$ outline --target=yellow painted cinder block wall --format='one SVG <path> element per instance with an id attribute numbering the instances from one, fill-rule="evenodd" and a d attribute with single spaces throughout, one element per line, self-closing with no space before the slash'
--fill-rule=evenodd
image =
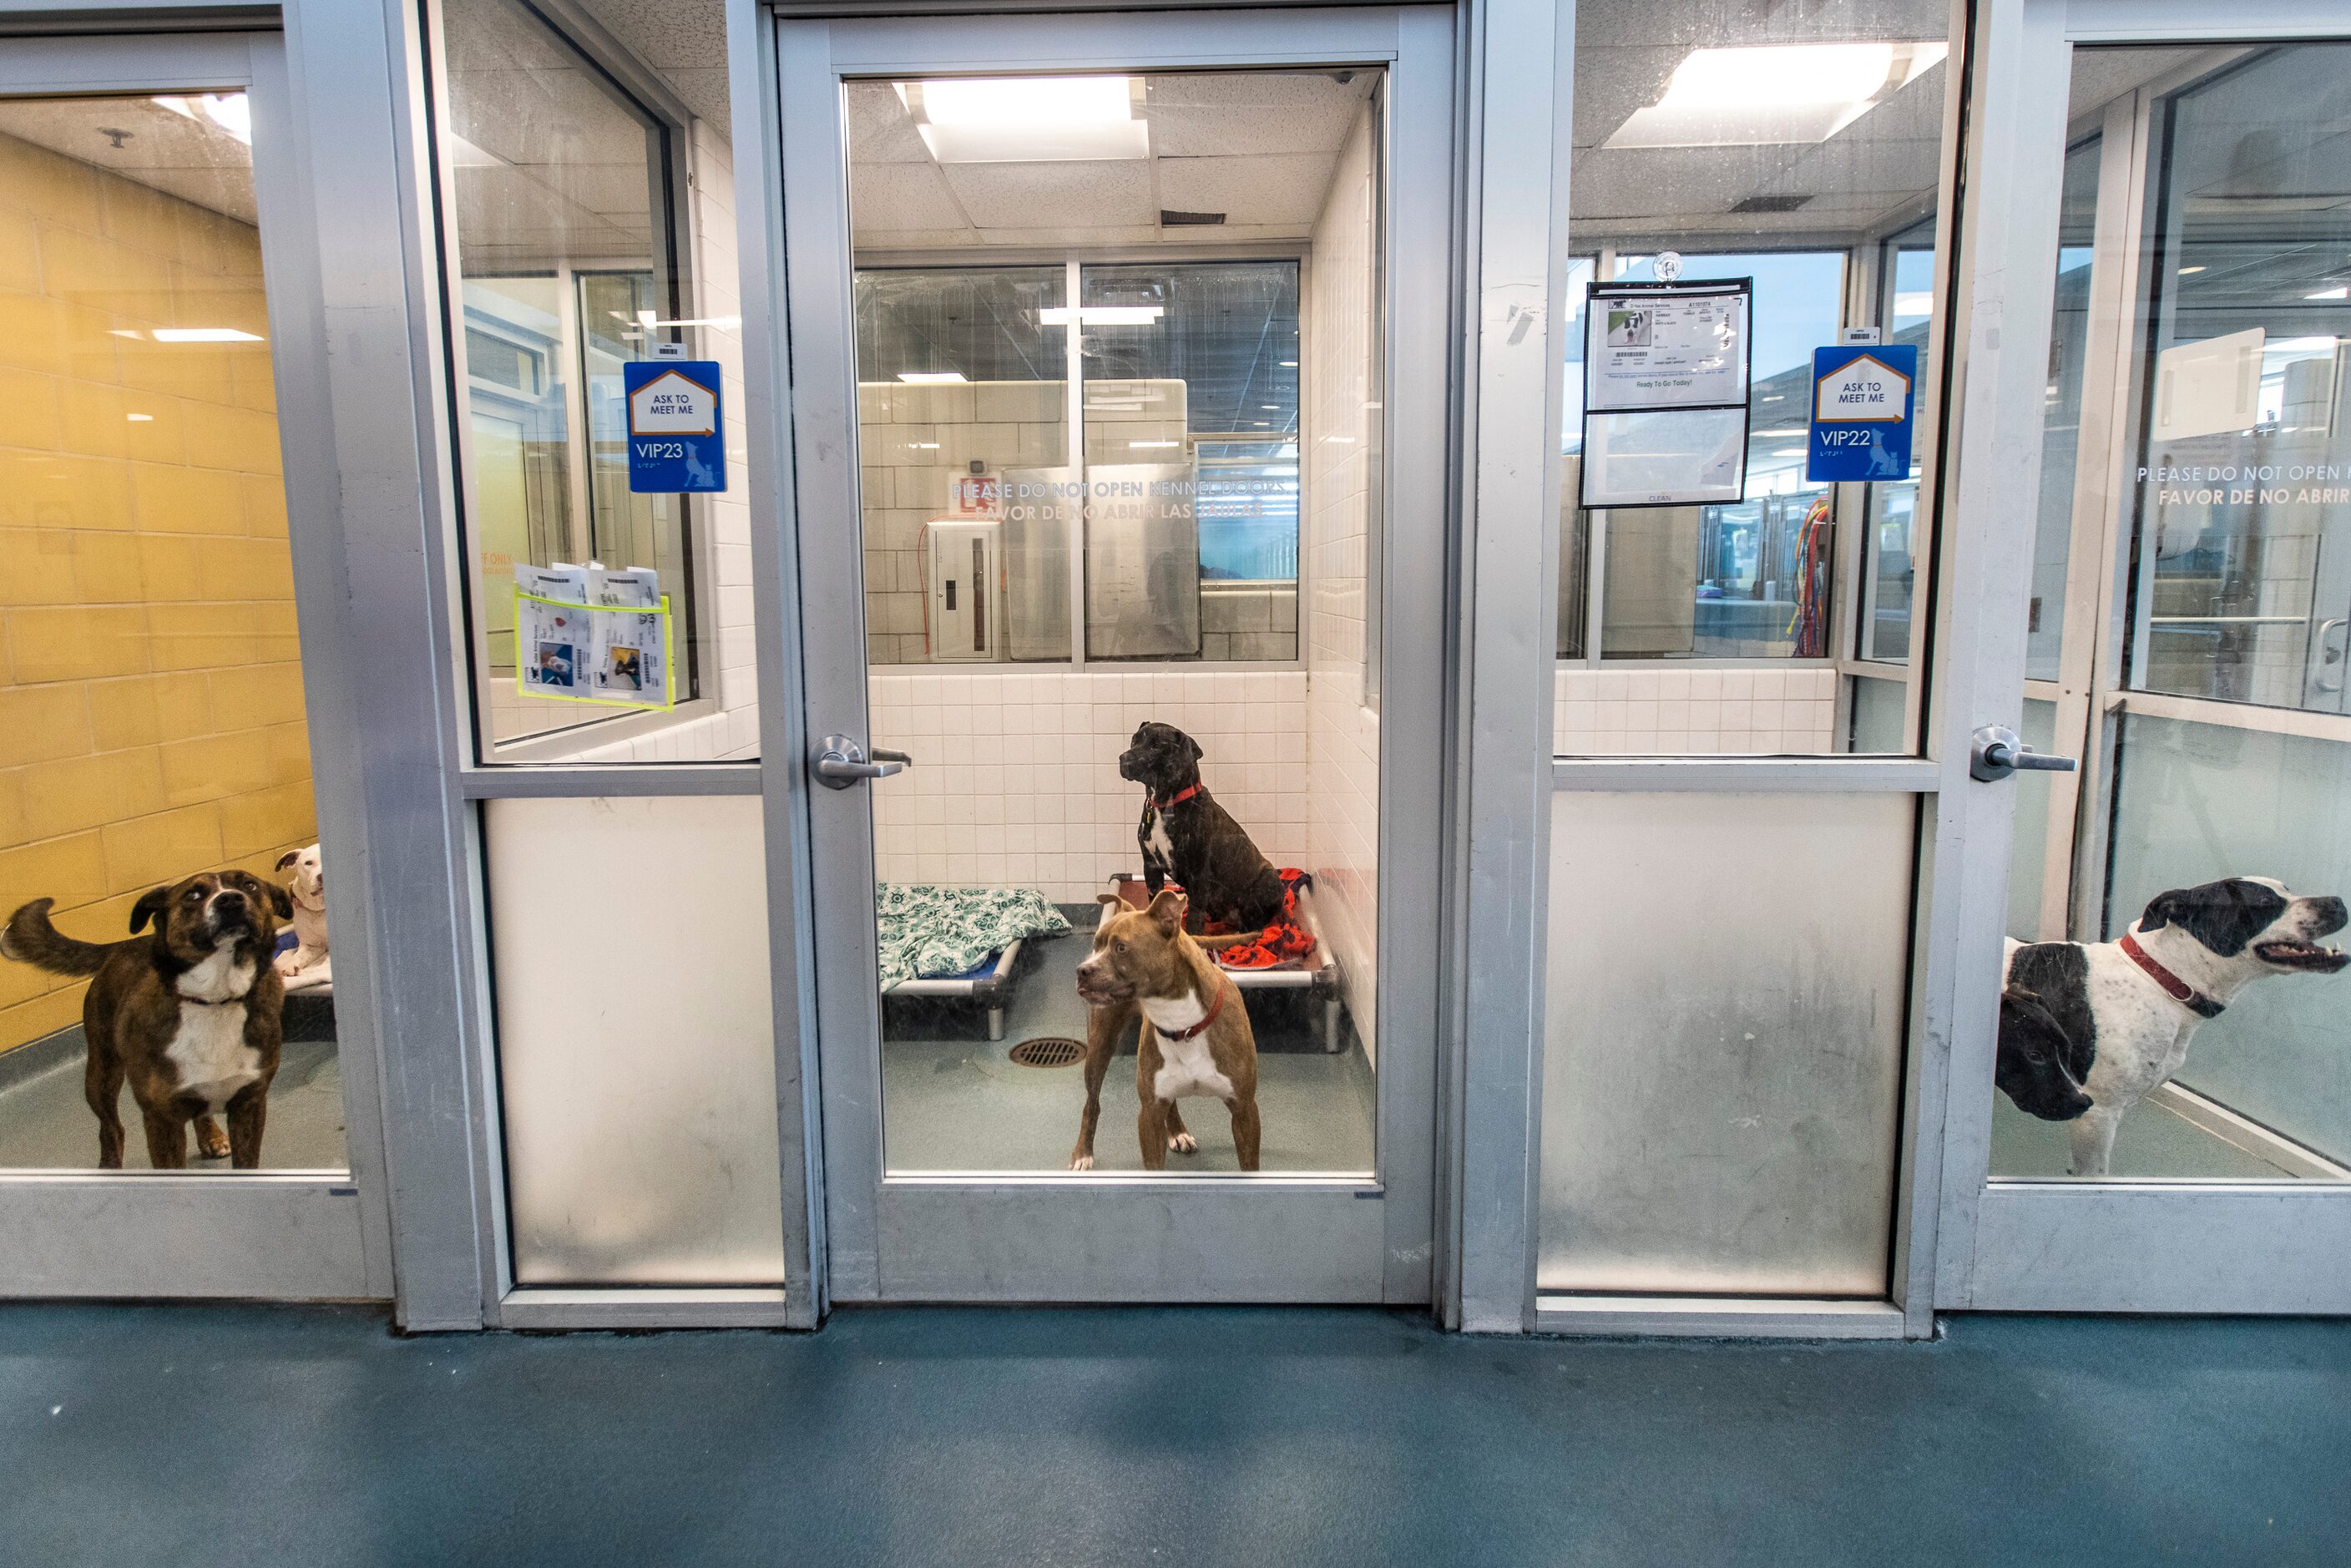
<path id="1" fill-rule="evenodd" d="M 313 841 L 315 822 L 268 344 L 157 342 L 154 328 L 229 328 L 267 338 L 259 246 L 252 226 L 15 139 L 0 137 L 0 915 L 34 897 L 54 897 L 60 927 L 88 940 L 120 939 L 139 893 L 204 869 L 235 863 L 267 875 L 282 851 Z M 82 986 L 0 959 L 0 1051 L 78 1021 Z"/>

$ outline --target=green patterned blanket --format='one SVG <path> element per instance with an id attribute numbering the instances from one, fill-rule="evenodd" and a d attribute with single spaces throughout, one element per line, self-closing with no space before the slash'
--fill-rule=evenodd
<path id="1" fill-rule="evenodd" d="M 908 978 L 952 977 L 964 974 L 1016 939 L 1069 932 L 1070 923 L 1038 890 L 876 883 L 881 986 L 883 991 Z"/>

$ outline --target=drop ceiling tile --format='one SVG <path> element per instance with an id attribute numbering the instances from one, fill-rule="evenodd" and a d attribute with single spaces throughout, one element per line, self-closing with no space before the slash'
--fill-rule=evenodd
<path id="1" fill-rule="evenodd" d="M 1217 74 L 1191 77 L 1159 77 L 1149 79 L 1147 113 L 1153 128 L 1155 151 L 1164 156 L 1189 157 L 1336 152 L 1364 109 L 1369 74 L 1343 86 L 1326 75 L 1279 73 Z"/>
<path id="2" fill-rule="evenodd" d="M 684 67 L 726 68 L 726 35 L 723 0 L 580 0 L 589 14 L 644 62 L 655 68 Z"/>
<path id="3" fill-rule="evenodd" d="M 986 229 L 980 233 L 984 243 L 997 246 L 1141 245 L 1152 244 L 1160 233 L 1153 225 L 1089 226 Z"/>
<path id="4" fill-rule="evenodd" d="M 884 82 L 858 82 L 850 84 L 845 94 L 849 144 L 853 162 L 929 162 L 933 161 L 912 119 L 891 84 Z"/>
<path id="5" fill-rule="evenodd" d="M 1321 209 L 1335 162 L 1333 154 L 1197 158 L 1162 157 L 1158 162 L 1161 206 L 1175 210 L 1226 213 L 1228 222 L 1246 224 L 1311 224 Z"/>
<path id="6" fill-rule="evenodd" d="M 1073 225 L 1086 229 L 1155 225 L 1157 214 L 1147 160 L 1029 163 L 968 163 L 946 165 L 942 172 L 970 219 L 983 230 Z"/>
<path id="7" fill-rule="evenodd" d="M 853 165 L 849 187 L 852 222 L 861 244 L 869 229 L 969 230 L 971 225 L 938 167 L 926 162 Z"/>

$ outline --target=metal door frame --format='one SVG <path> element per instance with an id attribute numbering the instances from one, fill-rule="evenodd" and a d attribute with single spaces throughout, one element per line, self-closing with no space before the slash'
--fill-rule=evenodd
<path id="1" fill-rule="evenodd" d="M 243 88 L 249 95 L 254 121 L 253 158 L 317 813 L 322 840 L 334 846 L 340 870 L 328 895 L 339 939 L 337 1046 L 343 1087 L 349 1169 L 189 1174 L 71 1170 L 0 1172 L 0 1296 L 357 1298 L 392 1294 L 392 1261 L 379 1081 L 383 1014 L 368 939 L 373 874 L 362 859 L 367 821 L 350 697 L 355 668 L 342 611 L 342 547 L 316 226 L 303 105 L 288 73 L 287 45 L 270 13 L 245 13 L 225 28 L 217 9 L 148 5 L 114 28 L 93 23 L 87 11 L 67 23 L 29 5 L 0 5 L 0 32 L 48 35 L 9 37 L 0 51 L 0 97 L 48 97 Z"/>
<path id="2" fill-rule="evenodd" d="M 1384 647 L 1414 653 L 1388 664 L 1382 687 L 1382 1015 L 1377 1177 L 885 1176 L 881 1148 L 878 998 L 871 925 L 872 833 L 867 795 L 792 789 L 808 805 L 815 972 L 822 1002 L 805 1036 L 820 1056 L 829 1299 L 1426 1301 L 1431 1299 L 1438 1060 L 1437 949 L 1400 912 L 1438 908 L 1444 821 L 1445 691 L 1454 319 L 1425 303 L 1456 298 L 1455 14 L 1433 7 L 776 21 L 762 99 L 778 129 L 767 189 L 781 175 L 783 284 L 767 281 L 788 319 L 792 407 L 754 411 L 754 453 L 792 451 L 799 470 L 782 497 L 786 552 L 804 585 L 856 582 L 862 564 L 858 530 L 802 522 L 855 517 L 854 377 L 840 84 L 843 78 L 1049 68 L 1171 69 L 1356 64 L 1388 68 L 1389 519 L 1384 592 Z M 808 733 L 867 733 L 862 596 L 807 591 L 799 602 Z M 781 320 L 757 332 L 782 364 Z M 747 339 L 758 284 L 746 262 Z"/>
<path id="3" fill-rule="evenodd" d="M 1954 1038 L 1953 1070 L 1960 1085 L 1946 1122 L 1938 1306 L 1971 1310 L 2294 1312 L 2351 1311 L 2351 1186 L 2306 1182 L 1991 1180 L 1987 1175 L 1991 1116 L 1992 1007 L 1997 946 L 1970 957 L 1965 994 L 1979 1019 Z M 2135 348 L 2113 314 L 2135 299 L 2137 220 L 2147 172 L 2142 138 L 2127 114 L 2105 122 L 2097 261 L 2110 275 L 2094 279 L 2091 349 L 2069 565 L 2063 690 L 2032 693 L 2059 697 L 2061 733 L 2085 742 L 2077 807 L 2053 796 L 2050 848 L 2072 861 L 2074 887 L 2103 878 L 2113 719 L 2094 698 L 2113 685 L 2121 649 L 2116 617 L 2124 534 L 2118 505 L 2135 447 L 2126 366 Z M 2322 0 L 2001 0 L 2015 15 L 2005 78 L 2020 106 L 1997 127 L 1998 152 L 1984 164 L 1983 194 L 2004 202 L 2015 216 L 1999 261 L 2033 298 L 2008 322 L 2020 348 L 2046 342 L 2053 292 L 2073 45 L 2214 45 L 2351 37 L 2351 16 Z M 2000 415 L 2034 437 L 2009 471 L 2023 493 L 2036 493 L 2041 386 L 2037 376 L 2009 388 Z M 2023 572 L 2011 595 L 1986 602 L 1986 613 L 2021 654 L 1987 694 L 2022 692 Z M 2254 714 L 2251 727 L 2342 731 L 2337 717 Z M 2183 698 L 2130 696 L 2133 710 L 2182 710 Z M 1980 847 L 1972 855 L 2004 884 L 2008 857 Z M 2076 898 L 2071 922 L 2076 937 L 2096 913 Z M 2120 222 L 2121 253 L 2108 259 L 2109 215 Z M 2060 906 L 2062 888 L 2044 898 L 2044 924 Z M 1983 893 L 2004 904 L 2002 884 Z"/>

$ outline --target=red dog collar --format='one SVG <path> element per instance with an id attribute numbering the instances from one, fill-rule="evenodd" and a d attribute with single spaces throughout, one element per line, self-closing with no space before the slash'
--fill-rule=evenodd
<path id="1" fill-rule="evenodd" d="M 1196 782 L 1165 800 L 1154 799 L 1152 804 L 1155 810 L 1163 810 L 1188 800 L 1200 793 L 1202 786 Z"/>
<path id="2" fill-rule="evenodd" d="M 2134 934 L 2126 932 L 2119 940 L 2119 947 L 2173 999 L 2205 1019 L 2216 1017 L 2224 1010 L 2224 1006 L 2188 984 L 2147 953 L 2136 941 Z"/>
<path id="3" fill-rule="evenodd" d="M 1180 1031 L 1171 1031 L 1162 1029 L 1157 1031 L 1171 1043 L 1193 1039 L 1207 1030 L 1219 1014 L 1228 987 L 1220 980 L 1214 998 L 1206 1014 L 1199 1022 Z"/>

